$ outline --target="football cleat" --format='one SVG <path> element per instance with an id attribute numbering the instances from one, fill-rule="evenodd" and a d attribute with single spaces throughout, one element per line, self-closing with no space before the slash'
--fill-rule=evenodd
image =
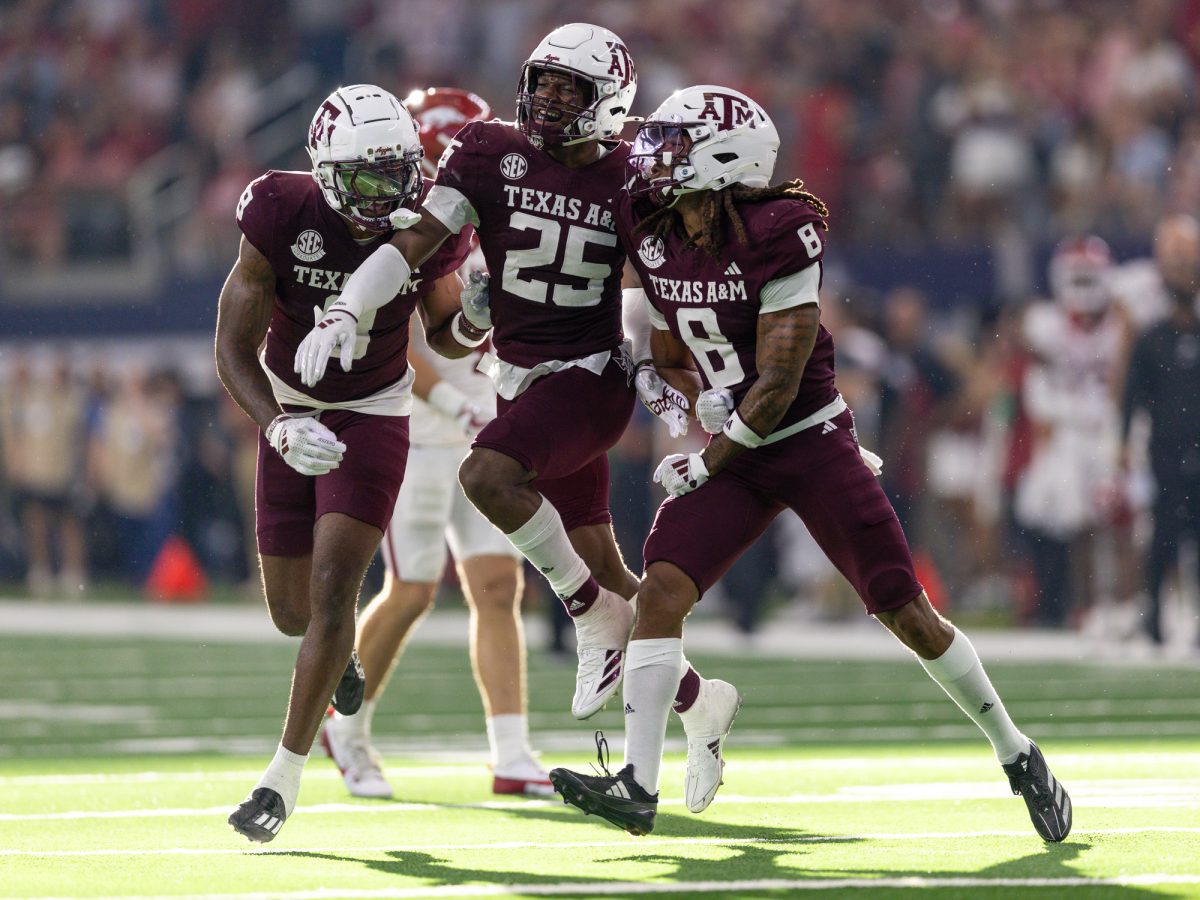
<path id="1" fill-rule="evenodd" d="M 251 794 L 228 818 L 228 823 L 239 833 L 254 842 L 267 843 L 276 836 L 287 816 L 283 800 L 279 793 L 269 788 L 261 787 L 253 790 Z"/>
<path id="2" fill-rule="evenodd" d="M 345 716 L 353 715 L 360 709 L 365 695 L 365 673 L 360 661 L 356 650 L 352 650 L 346 669 L 339 682 L 332 699 L 333 709 Z"/>
<path id="3" fill-rule="evenodd" d="M 493 771 L 493 793 L 499 795 L 520 795 L 532 797 L 552 797 L 555 792 L 547 773 L 533 758 L 527 758 L 516 765 Z"/>
<path id="4" fill-rule="evenodd" d="M 1072 825 L 1072 806 L 1070 798 L 1062 784 L 1055 779 L 1037 745 L 1031 741 L 1029 753 L 1022 753 L 1014 762 L 1001 765 L 1008 778 L 1013 794 L 1023 796 L 1033 824 L 1039 835 L 1046 841 L 1057 842 L 1064 840 L 1069 833 Z"/>
<path id="5" fill-rule="evenodd" d="M 564 804 L 572 805 L 589 815 L 593 813 L 635 836 L 645 836 L 653 830 L 659 795 L 651 795 L 635 781 L 632 765 L 627 765 L 614 775 L 609 772 L 607 765 L 607 745 L 601 732 L 596 732 L 600 774 L 588 775 L 574 772 L 564 768 L 554 768 L 549 775 L 555 789 L 563 798 Z"/>
<path id="6" fill-rule="evenodd" d="M 346 725 L 345 720 L 334 715 L 331 708 L 320 736 L 320 741 L 327 754 L 336 764 L 351 796 L 375 799 L 389 799 L 393 797 L 393 789 L 383 774 L 381 757 L 370 743 L 369 737 Z"/>
<path id="7" fill-rule="evenodd" d="M 724 767 L 723 745 L 743 701 L 735 687 L 722 680 L 702 680 L 699 694 L 691 709 L 679 715 L 687 736 L 688 746 L 685 785 L 685 802 L 690 812 L 699 813 L 709 806 L 721 785 Z"/>
<path id="8" fill-rule="evenodd" d="M 599 595 L 590 610 L 575 619 L 578 661 L 575 691 L 572 702 L 572 715 L 578 719 L 587 719 L 601 709 L 620 687 L 623 674 L 625 648 L 634 623 L 635 613 L 630 603 L 616 593 L 600 588 Z"/>

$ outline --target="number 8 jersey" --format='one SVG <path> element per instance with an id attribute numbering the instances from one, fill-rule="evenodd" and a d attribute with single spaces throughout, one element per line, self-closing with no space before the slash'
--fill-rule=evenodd
<path id="1" fill-rule="evenodd" d="M 573 360 L 618 347 L 621 341 L 620 282 L 625 256 L 616 233 L 615 206 L 622 189 L 629 146 L 626 142 L 605 143 L 606 156 L 582 168 L 570 169 L 533 145 L 511 124 L 496 121 L 468 123 L 457 135 L 440 159 L 437 180 L 423 207 L 454 233 L 474 224 L 491 277 L 489 289 L 494 331 L 491 339 L 497 356 L 506 363 L 527 369 L 552 360 Z"/>
<path id="2" fill-rule="evenodd" d="M 740 242 L 727 216 L 723 217 L 725 232 L 719 259 L 672 232 L 664 240 L 637 229 L 637 225 L 655 209 L 646 202 L 635 202 L 624 190 L 618 210 L 618 228 L 646 293 L 652 326 L 669 331 L 689 347 L 706 387 L 728 388 L 739 404 L 758 376 L 756 361 L 758 315 L 818 302 L 824 244 L 821 217 L 801 199 L 783 198 L 736 203 L 749 240 Z M 833 339 L 823 324 L 805 368 L 797 397 L 776 427 L 776 432 L 802 420 L 836 400 Z"/>

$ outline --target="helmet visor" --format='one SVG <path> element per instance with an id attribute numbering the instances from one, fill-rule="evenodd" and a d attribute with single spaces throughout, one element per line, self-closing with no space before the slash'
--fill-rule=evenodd
<path id="1" fill-rule="evenodd" d="M 369 229 L 389 228 L 388 217 L 401 206 L 415 202 L 419 195 L 423 182 L 419 164 L 422 151 L 414 150 L 386 160 L 335 162 L 326 164 L 332 169 L 332 188 L 343 201 L 345 211 L 356 224 Z"/>
<path id="2" fill-rule="evenodd" d="M 632 196 L 648 196 L 657 202 L 664 203 L 674 187 L 691 176 L 689 155 L 692 145 L 692 140 L 685 127 L 677 122 L 646 122 L 638 130 L 627 162 L 632 174 L 629 191 Z"/>

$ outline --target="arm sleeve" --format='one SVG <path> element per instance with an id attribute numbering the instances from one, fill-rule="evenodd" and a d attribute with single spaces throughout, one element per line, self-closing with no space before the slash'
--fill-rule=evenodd
<path id="1" fill-rule="evenodd" d="M 669 326 L 663 314 L 653 306 L 647 296 L 645 304 L 646 314 L 653 329 L 661 331 L 669 331 Z"/>
<path id="2" fill-rule="evenodd" d="M 760 293 L 760 313 L 770 313 L 805 305 L 819 305 L 819 287 L 821 280 L 821 265 L 819 262 L 808 266 L 795 273 L 773 280 L 764 285 Z"/>
<path id="3" fill-rule="evenodd" d="M 647 299 L 643 288 L 625 288 L 622 292 L 622 327 L 625 337 L 631 341 L 633 359 L 635 364 L 650 359 L 650 324 Z"/>

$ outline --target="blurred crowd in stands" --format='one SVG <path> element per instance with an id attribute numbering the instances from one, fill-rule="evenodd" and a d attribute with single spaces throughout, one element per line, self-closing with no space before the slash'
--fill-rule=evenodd
<path id="1" fill-rule="evenodd" d="M 300 126 L 288 131 L 283 157 L 249 138 L 274 87 L 308 71 L 314 99 L 336 84 L 371 80 L 397 91 L 439 83 L 473 89 L 507 116 L 523 54 L 551 27 L 570 20 L 600 21 L 628 41 L 640 73 L 637 113 L 647 113 L 675 87 L 696 82 L 729 84 L 757 97 L 774 116 L 784 139 L 777 177 L 799 176 L 831 207 L 831 262 L 822 313 L 837 342 L 839 385 L 857 414 L 861 441 L 885 457 L 884 477 L 934 600 L 1010 622 L 1149 634 L 1145 562 L 1158 510 L 1142 412 L 1125 441 L 1126 372 L 1136 340 L 1172 315 L 1174 294 L 1196 289 L 1200 244 L 1193 220 L 1171 216 L 1200 209 L 1200 0 L 848 0 L 493 0 L 257 0 L 17 0 L 0 8 L 0 260 L 48 270 L 129 252 L 129 186 L 168 150 L 196 188 L 185 217 L 169 236 L 172 261 L 193 270 L 227 270 L 238 245 L 231 214 L 246 183 L 268 166 L 306 167 Z M 37 359 L 0 357 L 0 422 L 8 519 L 0 518 L 0 576 L 25 580 L 33 593 L 76 592 L 98 578 L 141 582 L 167 534 L 182 534 L 216 581 L 253 581 L 250 526 L 256 431 L 213 384 L 187 390 L 178 375 L 96 363 L 89 371 L 50 352 Z M 860 615 L 860 607 L 791 517 L 737 565 L 720 588 L 743 631 L 755 629 L 769 604 L 803 596 L 821 616 Z M 836 265 L 838 243 L 875 251 L 984 244 L 1001 260 L 995 292 L 953 309 L 930 303 L 917 286 L 872 293 Z M 1036 252 L 1085 233 L 1155 254 L 1106 269 L 1107 306 L 1082 317 L 1050 295 Z M 626 556 L 635 563 L 660 495 L 648 478 L 668 441 L 641 410 L 614 456 L 613 517 Z"/>

